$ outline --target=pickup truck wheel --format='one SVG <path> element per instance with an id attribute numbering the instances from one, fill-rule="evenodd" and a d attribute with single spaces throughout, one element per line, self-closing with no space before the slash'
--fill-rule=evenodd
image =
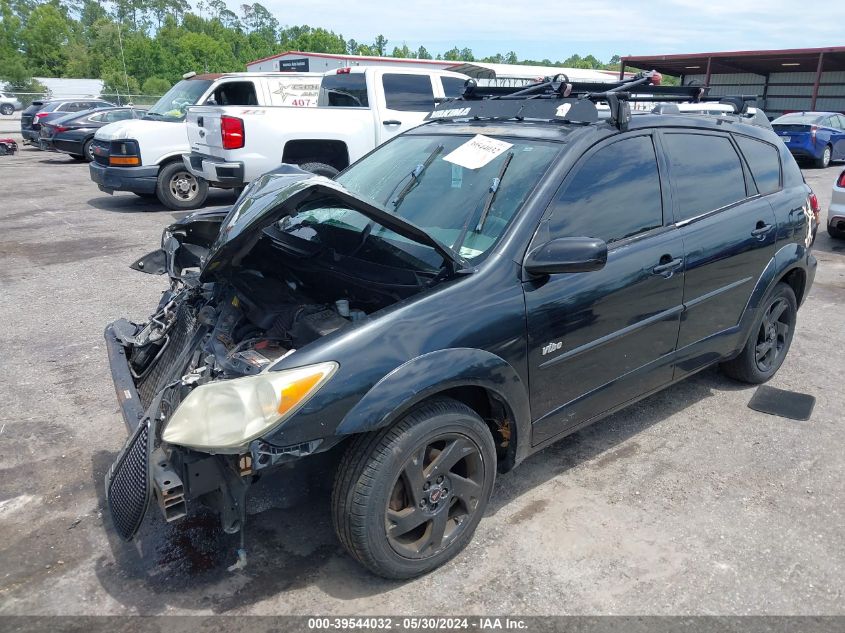
<path id="1" fill-rule="evenodd" d="M 734 359 L 721 364 L 724 373 L 737 380 L 753 384 L 764 383 L 774 376 L 783 362 L 789 350 L 795 329 L 797 313 L 797 301 L 793 290 L 787 283 L 779 282 L 764 303 L 754 323 L 748 341 L 740 354 Z"/>
<path id="2" fill-rule="evenodd" d="M 443 399 L 420 405 L 394 425 L 379 432 L 361 435 L 353 441 L 337 473 L 332 498 L 333 523 L 340 541 L 351 555 L 376 574 L 387 578 L 406 579 L 426 573 L 447 562 L 467 545 L 483 515 L 492 492 L 496 469 L 496 454 L 492 436 L 482 419 L 470 407 L 451 399 Z"/>
<path id="3" fill-rule="evenodd" d="M 1 105 L 0 106 L 0 112 L 4 115 L 9 116 L 13 114 L 14 112 L 14 107 L 10 104 L 3 104 Z"/>
<path id="4" fill-rule="evenodd" d="M 199 208 L 204 204 L 208 193 L 208 184 L 205 180 L 196 177 L 188 171 L 181 162 L 173 162 L 166 165 L 160 170 L 157 181 L 156 194 L 161 203 L 172 210 L 187 210 Z"/>
<path id="5" fill-rule="evenodd" d="M 318 162 L 308 162 L 298 165 L 302 169 L 311 172 L 315 174 L 329 178 L 333 178 L 340 172 L 330 165 Z"/>

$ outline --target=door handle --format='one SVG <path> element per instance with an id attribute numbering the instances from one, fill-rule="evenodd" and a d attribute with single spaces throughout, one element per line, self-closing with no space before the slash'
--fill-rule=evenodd
<path id="1" fill-rule="evenodd" d="M 680 268 L 683 263 L 683 259 L 679 258 L 671 259 L 671 255 L 665 255 L 660 258 L 660 263 L 652 269 L 653 274 L 661 275 L 667 278 L 671 277 L 678 268 Z"/>
<path id="2" fill-rule="evenodd" d="M 771 229 L 772 225 L 765 224 L 763 221 L 758 221 L 755 229 L 750 232 L 753 237 L 762 237 L 766 235 Z"/>
<path id="3" fill-rule="evenodd" d="M 383 125 L 401 125 L 401 121 L 397 120 L 386 120 L 382 121 Z"/>

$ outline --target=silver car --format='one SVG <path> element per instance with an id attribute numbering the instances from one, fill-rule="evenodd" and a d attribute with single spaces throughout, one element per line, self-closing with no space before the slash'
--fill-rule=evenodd
<path id="1" fill-rule="evenodd" d="M 23 108 L 22 104 L 18 99 L 11 95 L 4 93 L 0 93 L 0 114 L 9 116 L 13 114 L 15 111 L 24 109 Z"/>
<path id="2" fill-rule="evenodd" d="M 843 170 L 835 182 L 833 186 L 830 209 L 829 208 L 827 228 L 829 235 L 834 238 L 845 239 L 845 170 Z"/>

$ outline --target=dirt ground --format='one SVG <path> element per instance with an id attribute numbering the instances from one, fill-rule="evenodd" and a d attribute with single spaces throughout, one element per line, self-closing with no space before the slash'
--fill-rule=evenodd
<path id="1" fill-rule="evenodd" d="M 104 511 L 103 476 L 126 438 L 110 377 L 102 335 L 105 325 L 121 315 L 143 320 L 155 305 L 165 280 L 131 271 L 128 263 L 157 246 L 162 228 L 178 216 L 131 194 L 103 195 L 89 179 L 87 165 L 25 147 L 16 157 L 0 157 L 0 494 L 0 614 L 508 614 L 845 614 L 845 455 L 842 438 L 842 383 L 845 359 L 845 242 L 833 242 L 822 229 L 817 240 L 818 275 L 801 312 L 792 350 L 772 385 L 813 394 L 818 399 L 811 421 L 799 422 L 760 414 L 745 407 L 754 390 L 708 370 L 558 443 L 498 479 L 491 505 L 468 550 L 443 568 L 413 582 L 389 582 L 369 575 L 345 554 L 332 533 L 326 490 L 301 491 L 297 481 L 281 481 L 284 493 L 268 485 L 251 505 L 246 534 L 249 563 L 243 572 L 228 573 L 239 539 L 219 533 L 214 517 L 197 513 L 181 523 L 166 525 L 153 510 L 138 544 L 118 540 Z M 804 171 L 826 211 L 839 167 Z M 212 203 L 231 205 L 232 195 L 217 191 Z"/>

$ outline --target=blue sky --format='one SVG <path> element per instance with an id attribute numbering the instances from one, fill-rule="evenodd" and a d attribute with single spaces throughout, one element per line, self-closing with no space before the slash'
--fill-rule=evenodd
<path id="1" fill-rule="evenodd" d="M 537 0 L 526 2 L 495 0 L 482 1 L 470 0 L 449 3 L 385 0 L 360 0 L 356 2 L 333 0 L 308 0 L 301 2 L 286 0 L 265 0 L 265 4 L 283 25 L 304 24 L 324 27 L 362 42 L 370 42 L 379 32 L 387 36 L 389 49 L 404 42 L 414 49 L 423 44 L 430 52 L 441 52 L 455 45 L 469 46 L 478 57 L 514 50 L 520 58 L 562 60 L 574 53 L 591 54 L 606 61 L 614 54 L 660 54 L 845 45 L 845 0 L 769 0 L 753 2 L 738 0 L 655 0 L 644 2 L 616 0 L 583 0 L 576 2 Z"/>

